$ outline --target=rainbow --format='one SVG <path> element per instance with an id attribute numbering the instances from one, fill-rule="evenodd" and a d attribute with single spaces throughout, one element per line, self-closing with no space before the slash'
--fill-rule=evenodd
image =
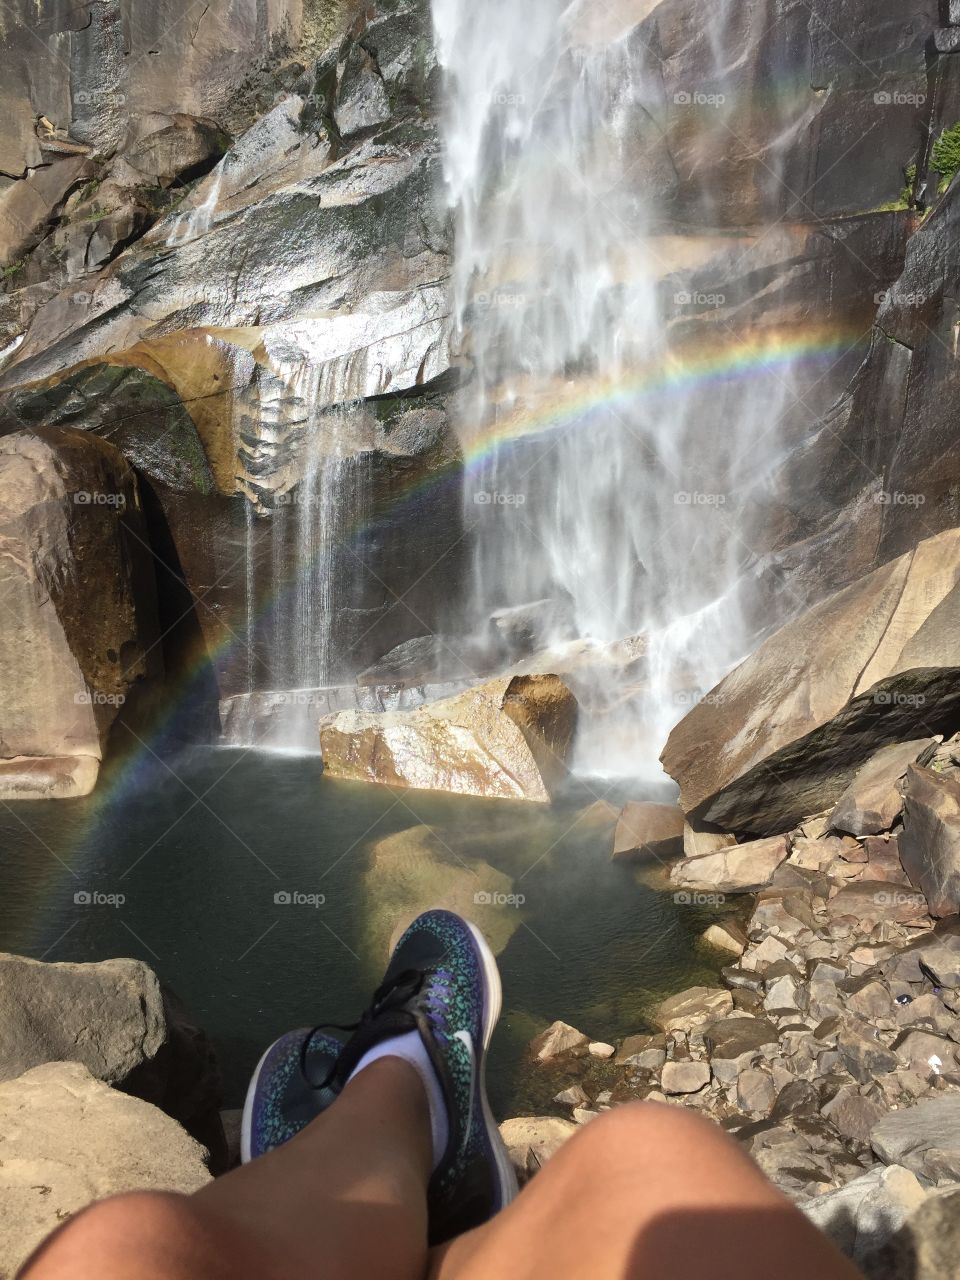
<path id="1" fill-rule="evenodd" d="M 490 459 L 519 442 L 571 427 L 586 430 L 604 413 L 632 411 L 647 398 L 683 398 L 712 388 L 780 375 L 802 368 L 813 372 L 826 363 L 828 368 L 867 336 L 861 327 L 837 324 L 764 329 L 735 340 L 698 343 L 682 355 L 672 354 L 617 379 L 582 379 L 557 385 L 535 405 L 496 415 L 494 422 L 474 434 L 463 450 L 463 470 L 453 466 L 416 477 L 396 495 L 388 514 L 401 520 L 406 512 L 412 517 L 427 502 L 479 475 Z M 196 701 L 211 670 L 224 670 L 248 647 L 245 637 L 227 631 L 220 641 L 198 653 L 173 684 L 165 687 L 163 708 L 154 716 L 144 739 L 132 738 L 131 750 L 111 753 L 96 791 L 82 803 L 87 809 L 84 837 L 112 809 L 147 784 L 159 763 L 163 742 L 182 711 Z M 304 567 L 299 566 L 279 580 L 258 606 L 254 626 L 275 610 L 283 609 L 298 585 Z M 370 526 L 362 518 L 345 528 L 342 541 L 356 547 Z"/>

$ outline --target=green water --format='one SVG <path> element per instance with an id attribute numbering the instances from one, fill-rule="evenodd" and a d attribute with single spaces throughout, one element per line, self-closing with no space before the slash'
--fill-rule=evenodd
<path id="1" fill-rule="evenodd" d="M 624 786 L 598 780 L 573 784 L 562 801 L 550 807 L 405 791 L 325 780 L 318 759 L 196 748 L 165 761 L 141 756 L 134 768 L 119 759 L 104 775 L 95 795 L 78 800 L 0 806 L 0 948 L 51 961 L 90 961 L 121 955 L 144 959 L 175 990 L 215 1043 L 224 1073 L 228 1105 L 239 1105 L 249 1071 L 270 1039 L 294 1025 L 354 1021 L 381 969 L 389 933 L 404 911 L 442 903 L 446 894 L 509 892 L 523 904 L 483 906 L 485 928 L 507 942 L 500 956 L 505 1012 L 491 1058 L 489 1080 L 494 1107 L 503 1114 L 539 1102 L 548 1085 L 522 1063 L 522 1046 L 548 1022 L 561 1017 L 596 1038 L 609 1039 L 648 1028 L 651 1008 L 666 995 L 695 982 L 714 981 L 720 959 L 697 940 L 715 914 L 675 903 L 671 894 L 610 861 L 612 826 L 596 802 L 622 803 Z"/>

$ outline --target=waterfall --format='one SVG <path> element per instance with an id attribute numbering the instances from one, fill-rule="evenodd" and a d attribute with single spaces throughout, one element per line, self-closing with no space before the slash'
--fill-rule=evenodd
<path id="1" fill-rule="evenodd" d="M 319 752 L 317 724 L 321 714 L 331 708 L 331 688 L 342 675 L 337 663 L 337 615 L 344 570 L 338 549 L 349 536 L 351 523 L 361 517 L 363 483 L 356 483 L 359 464 L 351 444 L 351 405 L 329 406 L 324 394 L 324 366 L 305 358 L 258 374 L 255 403 L 238 414 L 237 445 L 242 466 L 249 476 L 267 471 L 275 484 L 283 476 L 283 487 L 263 490 L 248 482 L 244 496 L 246 635 L 242 637 L 246 670 L 246 693 L 232 698 L 224 734 L 228 744 L 304 753 Z M 255 423 L 255 435 L 242 430 Z M 355 489 L 360 495 L 356 502 L 349 499 Z"/>
<path id="2" fill-rule="evenodd" d="M 473 465 L 465 490 L 466 517 L 475 538 L 467 631 L 484 635 L 496 610 L 537 603 L 547 621 L 542 640 L 549 647 L 576 637 L 601 647 L 643 632 L 647 645 L 646 677 L 632 695 L 618 688 L 608 665 L 580 675 L 578 691 L 601 712 L 581 737 L 577 764 L 585 771 L 660 775 L 656 758 L 670 727 L 749 647 L 741 596 L 751 557 L 738 524 L 732 487 L 761 482 L 776 442 L 764 438 L 790 380 L 748 403 L 738 388 L 696 395 L 690 357 L 672 347 L 668 323 L 683 300 L 672 285 L 652 160 L 662 143 L 665 112 L 682 109 L 684 94 L 665 103 L 662 72 L 635 23 L 656 6 L 634 3 L 625 30 L 598 31 L 595 8 L 559 0 L 433 0 L 434 31 L 448 90 L 443 124 L 447 189 L 456 218 L 455 309 L 458 340 L 474 372 L 458 400 L 458 427 Z M 701 34 L 720 84 L 732 58 L 731 0 L 722 0 Z M 722 150 L 724 118 L 703 109 L 696 126 Z"/>

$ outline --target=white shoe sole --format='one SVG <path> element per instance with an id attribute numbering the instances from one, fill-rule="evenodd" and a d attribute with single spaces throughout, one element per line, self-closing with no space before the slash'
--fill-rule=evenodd
<path id="1" fill-rule="evenodd" d="M 483 1042 L 479 1065 L 479 1083 L 482 1111 L 488 1139 L 494 1155 L 500 1192 L 500 1208 L 506 1207 L 518 1194 L 518 1185 L 515 1172 L 489 1103 L 486 1087 L 486 1064 L 487 1052 L 502 1008 L 502 987 L 496 960 L 481 931 L 474 924 L 467 922 L 476 943 L 481 962 L 484 985 L 484 1002 L 485 1014 L 483 1032 Z"/>

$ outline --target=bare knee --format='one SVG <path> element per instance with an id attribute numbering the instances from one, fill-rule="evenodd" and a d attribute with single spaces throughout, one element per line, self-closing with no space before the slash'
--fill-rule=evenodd
<path id="1" fill-rule="evenodd" d="M 181 1261 L 201 1256 L 217 1256 L 216 1229 L 198 1212 L 189 1197 L 163 1192 L 136 1192 L 105 1199 L 80 1212 L 40 1246 L 23 1271 L 21 1280 L 84 1280 L 88 1276 L 104 1280 L 124 1280 L 147 1275 L 174 1280 L 184 1273 Z"/>
<path id="2" fill-rule="evenodd" d="M 628 1180 L 655 1176 L 657 1183 L 664 1189 L 671 1183 L 688 1188 L 695 1183 L 714 1178 L 721 1169 L 725 1178 L 730 1176 L 763 1185 L 766 1181 L 754 1164 L 716 1124 L 685 1108 L 661 1103 L 636 1102 L 619 1106 L 591 1121 L 562 1148 L 555 1159 L 559 1173 L 562 1162 L 578 1180 L 589 1179 L 592 1167 L 602 1172 L 605 1186 L 618 1175 Z"/>

